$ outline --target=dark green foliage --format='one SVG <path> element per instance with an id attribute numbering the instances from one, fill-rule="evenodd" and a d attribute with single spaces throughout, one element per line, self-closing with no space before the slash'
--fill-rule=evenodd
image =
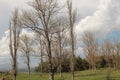
<path id="1" fill-rule="evenodd" d="M 75 70 L 78 71 L 87 70 L 88 68 L 88 64 L 86 60 L 81 58 L 82 57 L 75 57 L 76 62 L 75 65 Z M 62 61 L 62 72 L 70 72 L 70 59 L 66 58 L 66 59 L 63 60 L 65 61 Z M 48 64 L 49 63 L 45 62 L 43 64 L 43 72 L 46 72 L 44 73 L 48 72 Z M 38 64 L 40 65 L 35 68 L 35 72 L 40 72 L 41 71 L 40 68 L 41 70 L 40 66 L 42 65 Z M 54 71 L 57 72 L 57 67 L 54 67 Z"/>
<path id="2" fill-rule="evenodd" d="M 100 61 L 99 68 L 105 68 L 106 66 L 106 61 L 103 56 L 101 56 Z"/>
<path id="3" fill-rule="evenodd" d="M 88 70 L 89 69 L 89 65 L 87 61 L 79 56 L 77 57 L 75 57 L 75 71 L 79 71 Z M 70 68 L 70 58 L 68 57 L 69 58 L 64 58 L 64 60 L 62 62 L 62 72 L 70 72 L 71 71 Z M 99 56 L 98 59 L 99 57 L 99 61 L 95 64 L 97 64 L 96 66 L 97 70 L 99 68 L 106 68 L 107 66 L 106 60 L 105 60 L 104 56 Z M 44 62 L 43 65 L 43 72 L 46 73 L 48 72 L 48 62 Z M 36 67 L 35 72 L 40 72 L 41 71 L 40 68 L 41 70 L 40 66 L 42 65 L 38 64 L 40 65 Z M 114 67 L 113 63 L 111 62 L 113 62 L 112 55 L 110 61 L 111 67 Z M 59 72 L 57 70 L 57 66 L 54 66 L 54 72 Z"/>
<path id="4" fill-rule="evenodd" d="M 62 72 L 70 72 L 70 63 L 69 59 L 65 59 L 62 63 Z"/>
<path id="5" fill-rule="evenodd" d="M 88 62 L 84 59 L 83 59 L 79 56 L 80 57 L 76 57 L 76 59 L 75 70 L 78 71 L 86 70 L 90 67 L 88 67 Z"/>

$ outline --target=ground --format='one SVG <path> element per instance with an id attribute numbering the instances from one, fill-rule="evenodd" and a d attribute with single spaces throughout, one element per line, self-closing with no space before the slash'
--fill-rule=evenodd
<path id="1" fill-rule="evenodd" d="M 97 70 L 93 72 L 87 71 L 89 70 L 83 71 L 81 71 L 75 72 L 75 80 L 108 80 L 106 79 L 107 73 L 107 69 L 100 69 L 98 70 Z M 32 73 L 30 77 L 27 77 L 29 76 L 25 73 L 19 73 L 17 79 L 18 80 L 48 80 L 48 74 L 43 73 L 45 74 L 42 75 L 38 75 L 37 73 Z M 120 70 L 116 70 L 112 69 L 110 72 L 110 80 L 120 80 Z M 59 74 L 56 74 L 55 76 L 55 80 L 67 80 L 71 80 L 71 73 L 63 73 L 63 77 L 61 79 L 59 78 Z"/>

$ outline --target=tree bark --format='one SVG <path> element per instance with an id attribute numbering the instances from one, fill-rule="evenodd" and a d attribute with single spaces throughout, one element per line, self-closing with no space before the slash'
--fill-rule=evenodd
<path id="1" fill-rule="evenodd" d="M 49 80 L 54 80 L 54 69 L 52 64 L 52 60 L 51 47 L 51 41 L 49 39 L 48 32 L 45 33 L 48 35 L 46 35 L 48 46 L 48 52 L 49 64 L 49 71 L 50 75 L 49 76 Z"/>
<path id="2" fill-rule="evenodd" d="M 28 75 L 29 77 L 31 72 L 30 69 L 30 63 L 28 61 Z"/>

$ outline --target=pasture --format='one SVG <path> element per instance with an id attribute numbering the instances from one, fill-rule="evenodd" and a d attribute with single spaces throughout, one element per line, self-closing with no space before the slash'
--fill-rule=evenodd
<path id="1" fill-rule="evenodd" d="M 90 70 L 82 71 L 75 72 L 75 80 L 108 80 L 106 79 L 107 75 L 107 69 L 100 69 L 93 72 L 88 71 Z M 17 77 L 17 80 L 48 80 L 48 78 L 49 74 L 45 73 L 41 75 L 40 75 L 37 73 L 33 73 L 29 76 L 28 77 L 27 73 L 19 73 Z M 110 74 L 110 80 L 120 80 L 120 70 L 117 70 L 111 69 Z M 61 78 L 60 79 L 59 74 L 56 73 L 55 76 L 55 80 L 71 80 L 71 73 L 63 73 L 63 77 Z M 8 79 L 5 80 L 11 80 L 10 77 L 10 74 L 9 76 L 5 76 L 6 78 L 10 78 Z"/>

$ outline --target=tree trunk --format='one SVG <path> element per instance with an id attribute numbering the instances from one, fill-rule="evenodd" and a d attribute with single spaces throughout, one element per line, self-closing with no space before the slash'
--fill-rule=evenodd
<path id="1" fill-rule="evenodd" d="M 14 75 L 13 78 L 13 80 L 16 80 L 16 75 Z"/>
<path id="2" fill-rule="evenodd" d="M 71 60 L 71 68 L 72 76 L 72 80 L 74 80 L 74 66 L 75 62 L 74 57 L 74 49 L 75 47 L 74 42 L 75 44 L 74 39 L 75 39 L 74 34 L 74 26 L 75 18 L 75 14 L 76 13 L 72 12 L 72 0 L 68 0 L 67 4 L 68 6 L 68 12 L 69 18 L 70 30 L 71 44 L 72 55 L 71 56 L 72 60 L 71 58 L 72 62 Z"/>
<path id="3" fill-rule="evenodd" d="M 43 72 L 43 50 L 42 52 L 43 48 L 43 44 L 42 46 L 41 41 L 40 39 L 41 51 L 41 60 L 40 58 L 41 62 L 41 68 L 40 66 L 41 70 L 41 75 Z"/>
<path id="4" fill-rule="evenodd" d="M 48 46 L 48 51 L 49 63 L 49 71 L 50 75 L 49 76 L 49 80 L 54 80 L 54 69 L 52 64 L 52 60 L 51 47 L 51 43 L 49 39 L 48 33 L 46 32 L 47 35 L 46 35 Z"/>
<path id="5" fill-rule="evenodd" d="M 30 76 L 30 60 L 29 51 L 26 53 L 27 57 L 27 62 L 28 72 L 28 76 Z"/>
<path id="6" fill-rule="evenodd" d="M 28 62 L 28 73 L 29 77 L 30 75 L 31 70 L 30 72 L 30 66 Z"/>
<path id="7" fill-rule="evenodd" d="M 16 57 L 14 57 L 14 60 L 13 60 L 14 62 L 13 62 L 13 80 L 16 80 L 16 76 L 17 76 L 17 65 L 16 65 L 18 63 L 16 62 Z M 16 55 L 15 55 L 16 56 Z"/>
<path id="8" fill-rule="evenodd" d="M 41 68 L 40 66 L 41 70 L 41 75 L 43 72 L 43 64 L 42 55 L 41 57 Z"/>
<path id="9" fill-rule="evenodd" d="M 49 80 L 54 80 L 54 72 L 53 69 L 51 73 L 50 71 L 50 75 Z"/>
<path id="10" fill-rule="evenodd" d="M 61 39 L 60 32 L 58 33 L 59 37 L 59 52 L 60 56 L 59 61 L 59 69 L 60 77 L 62 77 L 62 69 L 61 60 L 62 50 L 61 43 Z"/>
<path id="11" fill-rule="evenodd" d="M 62 67 L 60 62 L 60 77 L 62 77 Z"/>
<path id="12" fill-rule="evenodd" d="M 72 62 L 72 80 L 74 80 L 74 62 Z"/>
<path id="13" fill-rule="evenodd" d="M 71 24 L 72 25 L 71 28 L 71 40 L 72 44 L 71 42 L 72 46 L 71 44 L 72 50 L 72 66 L 71 64 L 72 68 L 72 80 L 74 80 L 74 61 L 75 63 L 74 56 L 74 36 L 73 29 L 73 25 Z"/>

